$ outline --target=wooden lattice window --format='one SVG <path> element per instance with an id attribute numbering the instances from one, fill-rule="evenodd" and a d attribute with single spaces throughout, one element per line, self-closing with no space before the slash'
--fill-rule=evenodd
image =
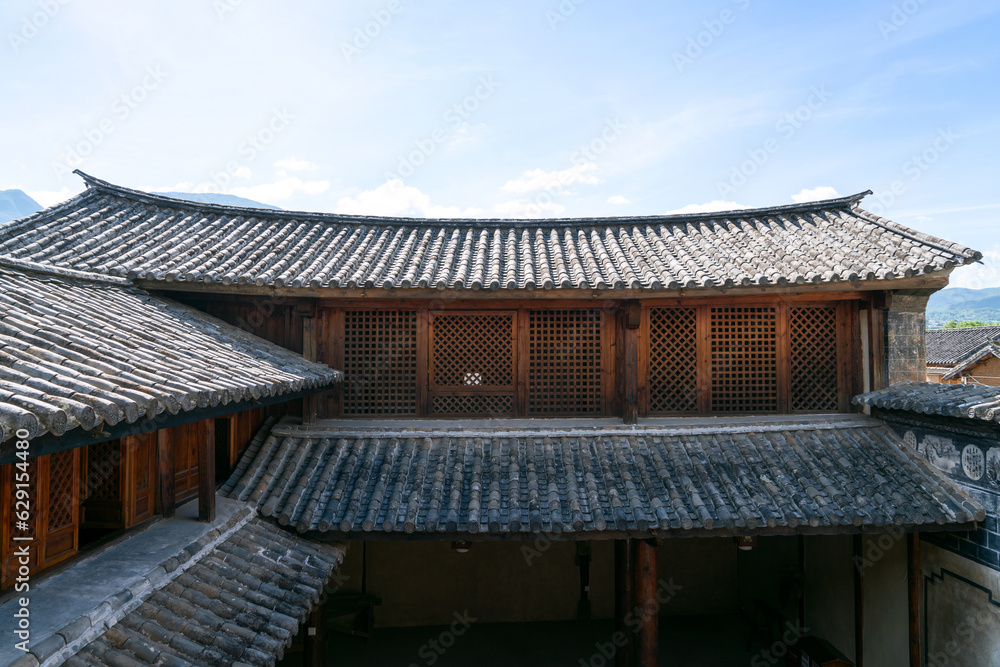
<path id="1" fill-rule="evenodd" d="M 435 315 L 432 325 L 432 387 L 437 388 L 458 388 L 471 389 L 479 387 L 513 388 L 514 379 L 514 312 L 503 313 L 447 314 Z"/>
<path id="2" fill-rule="evenodd" d="M 343 415 L 412 415 L 418 413 L 417 368 L 417 311 L 379 311 L 362 310 L 344 312 L 344 371 L 345 375 Z"/>
<path id="3" fill-rule="evenodd" d="M 529 353 L 528 414 L 600 414 L 602 410 L 601 375 L 602 371 L 601 310 L 575 309 L 571 310 L 532 310 L 529 316 Z"/>
<path id="4" fill-rule="evenodd" d="M 797 411 L 834 411 L 838 409 L 839 401 L 837 362 L 837 307 L 791 307 L 789 314 L 789 332 L 791 345 L 790 366 L 790 399 L 791 409 Z"/>
<path id="5" fill-rule="evenodd" d="M 74 477 L 76 471 L 73 465 L 73 451 L 66 451 L 51 455 L 48 493 L 49 497 L 47 527 L 49 533 L 68 527 L 76 523 L 75 509 L 76 505 Z"/>
<path id="6" fill-rule="evenodd" d="M 712 412 L 774 412 L 778 410 L 778 390 L 776 308 L 772 307 L 711 307 L 710 312 L 711 370 Z"/>
<path id="7" fill-rule="evenodd" d="M 432 411 L 435 416 L 448 415 L 499 417 L 513 415 L 513 395 L 466 394 L 464 395 L 438 395 L 432 397 Z"/>
<path id="8" fill-rule="evenodd" d="M 651 308 L 649 314 L 648 356 L 649 362 L 648 407 L 649 413 L 656 414 L 694 412 L 698 411 L 698 387 L 697 308 Z"/>
<path id="9" fill-rule="evenodd" d="M 431 320 L 430 375 L 431 413 L 435 415 L 461 415 L 512 416 L 514 407 L 516 311 L 484 311 L 480 312 L 455 312 L 435 314 Z"/>

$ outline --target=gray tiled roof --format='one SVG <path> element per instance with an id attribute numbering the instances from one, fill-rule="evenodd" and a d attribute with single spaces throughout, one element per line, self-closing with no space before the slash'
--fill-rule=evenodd
<path id="1" fill-rule="evenodd" d="M 926 344 L 927 364 L 931 366 L 950 365 L 958 364 L 971 355 L 989 347 L 991 340 L 1000 339 L 1000 325 L 994 326 L 972 327 L 949 329 L 929 329 L 926 333 Z"/>
<path id="2" fill-rule="evenodd" d="M 111 280 L 56 275 L 0 259 L 0 440 L 6 440 L 19 428 L 27 429 L 33 438 L 47 432 L 57 436 L 77 427 L 87 430 L 123 422 L 130 424 L 166 412 L 171 414 L 322 387 L 340 378 L 339 373 L 189 307 Z"/>
<path id="3" fill-rule="evenodd" d="M 719 213 L 664 216 L 543 220 L 433 220 L 356 216 L 249 209 L 176 200 L 123 188 L 83 175 L 90 189 L 58 207 L 0 226 L 0 254 L 50 265 L 152 281 L 273 286 L 353 288 L 528 289 L 669 289 L 892 279 L 946 270 L 977 260 L 982 254 L 962 246 L 922 234 L 864 211 L 856 205 L 864 194 L 825 201 Z"/>
<path id="4" fill-rule="evenodd" d="M 854 397 L 854 403 L 885 409 L 896 409 L 933 415 L 983 420 L 1000 423 L 1000 387 L 993 387 L 969 385 L 958 385 L 938 383 L 918 383 L 906 382 Z"/>
<path id="5" fill-rule="evenodd" d="M 68 667 L 161 665 L 182 666 L 274 665 L 320 598 L 326 582 L 343 559 L 343 546 L 310 542 L 256 517 L 249 508 L 237 512 L 227 523 L 177 552 L 175 556 L 155 567 L 137 583 L 112 596 L 53 635 L 31 645 L 31 652 L 13 663 L 13 667 L 64 664 Z"/>
<path id="6" fill-rule="evenodd" d="M 394 431 L 389 428 L 337 428 L 335 421 L 313 426 L 276 425 L 268 436 L 255 439 L 221 493 L 257 505 L 260 514 L 301 531 L 348 535 L 365 534 L 367 540 L 392 533 L 439 535 L 578 533 L 613 531 L 701 534 L 857 531 L 899 526 L 964 524 L 983 517 L 983 509 L 934 471 L 879 420 L 860 417 L 745 426 L 612 427 L 562 430 L 540 427 L 446 431 L 441 426 Z"/>

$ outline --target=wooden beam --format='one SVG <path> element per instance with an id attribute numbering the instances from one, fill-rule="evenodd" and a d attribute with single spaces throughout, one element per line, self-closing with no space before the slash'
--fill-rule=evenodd
<path id="1" fill-rule="evenodd" d="M 227 285 L 197 282 L 149 280 L 136 280 L 139 287 L 156 291 L 179 291 L 204 294 L 262 295 L 284 298 L 360 299 L 404 299 L 421 298 L 454 302 L 469 300 L 527 299 L 532 300 L 574 299 L 595 302 L 611 298 L 635 299 L 640 298 L 658 298 L 669 299 L 718 296 L 726 298 L 775 294 L 790 295 L 794 294 L 817 295 L 832 292 L 862 293 L 873 290 L 898 289 L 940 289 L 948 285 L 949 270 L 907 278 L 844 283 L 840 281 L 825 283 L 800 285 L 796 284 L 668 289 L 558 289 L 440 290 L 432 288 L 342 288 L 280 287 L 248 285 Z"/>
<path id="2" fill-rule="evenodd" d="M 635 540 L 633 548 L 634 564 L 634 612 L 640 625 L 635 648 L 635 664 L 639 667 L 658 667 L 658 615 L 659 603 L 656 598 L 658 582 L 657 565 L 657 550 L 654 540 Z"/>
<path id="3" fill-rule="evenodd" d="M 303 649 L 303 667 L 322 667 L 325 663 L 324 618 L 322 602 L 318 602 L 309 616 L 304 628 Z"/>
<path id="4" fill-rule="evenodd" d="M 907 537 L 907 566 L 908 600 L 909 650 L 909 661 L 910 667 L 921 667 L 921 656 L 920 627 L 919 617 L 921 602 L 920 597 L 920 578 L 919 533 L 909 533 Z"/>
<path id="5" fill-rule="evenodd" d="M 202 431 L 198 436 L 198 515 L 199 521 L 210 522 L 214 521 L 216 516 L 216 489 L 215 482 L 216 472 L 214 419 L 205 420 L 205 425 Z"/>
<path id="6" fill-rule="evenodd" d="M 855 647 L 855 667 L 863 667 L 864 663 L 864 586 L 863 563 L 865 562 L 863 550 L 863 535 L 855 535 L 853 539 L 854 587 L 854 625 Z"/>
<path id="7" fill-rule="evenodd" d="M 164 428 L 157 431 L 157 445 L 156 468 L 157 472 L 155 506 L 157 512 L 166 518 L 174 515 L 175 509 L 174 478 L 174 443 L 173 430 L 169 428 Z"/>
<path id="8" fill-rule="evenodd" d="M 619 539 L 614 541 L 614 561 L 615 623 L 613 639 L 613 643 L 618 649 L 615 655 L 615 667 L 631 667 L 634 663 L 634 636 L 631 628 L 626 623 L 626 617 L 633 609 L 633 584 L 631 547 L 633 541 L 626 539 Z"/>

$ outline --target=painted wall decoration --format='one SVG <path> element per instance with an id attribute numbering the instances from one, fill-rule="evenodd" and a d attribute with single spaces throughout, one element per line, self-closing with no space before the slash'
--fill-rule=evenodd
<path id="1" fill-rule="evenodd" d="M 890 422 L 891 426 L 902 436 L 905 442 L 921 454 L 933 465 L 954 480 L 980 490 L 1000 494 L 1000 443 L 985 438 L 957 433 L 947 433 L 931 429 Z"/>

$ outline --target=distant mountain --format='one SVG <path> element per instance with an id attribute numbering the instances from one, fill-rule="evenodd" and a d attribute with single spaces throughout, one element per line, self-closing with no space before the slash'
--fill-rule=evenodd
<path id="1" fill-rule="evenodd" d="M 16 189 L 0 191 L 0 223 L 25 217 L 41 210 L 44 208 L 22 190 Z"/>
<path id="2" fill-rule="evenodd" d="M 965 288 L 948 288 L 935 293 L 930 297 L 927 307 L 927 323 L 932 328 L 940 327 L 952 320 L 961 321 L 981 321 L 991 323 L 1000 323 L 1000 288 L 969 289 Z"/>
<path id="3" fill-rule="evenodd" d="M 204 193 L 159 192 L 158 192 L 152 194 L 191 201 L 205 203 L 210 203 L 231 206 L 261 208 L 277 210 L 283 210 L 278 207 L 258 202 L 233 195 L 226 194 Z"/>

